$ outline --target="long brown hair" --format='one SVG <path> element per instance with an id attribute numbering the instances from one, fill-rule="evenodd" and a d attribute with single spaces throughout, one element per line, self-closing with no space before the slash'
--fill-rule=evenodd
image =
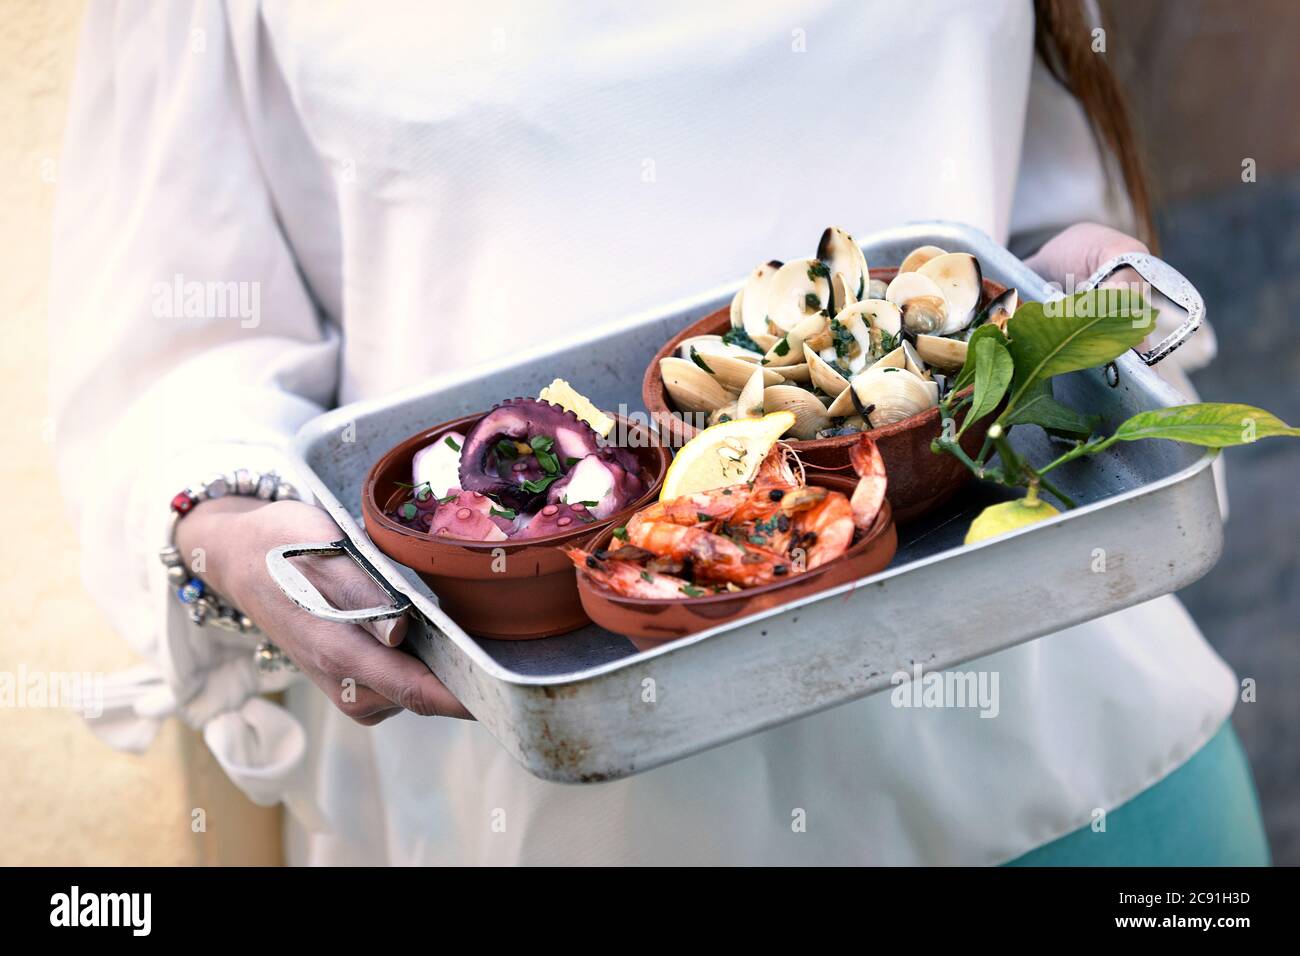
<path id="1" fill-rule="evenodd" d="M 1055 77 L 1073 94 L 1083 107 L 1099 145 L 1115 160 L 1133 209 L 1140 238 L 1154 250 L 1157 242 L 1144 166 L 1134 137 L 1124 96 L 1104 56 L 1094 52 L 1092 30 L 1083 0 L 1035 0 L 1035 42 L 1037 51 Z"/>

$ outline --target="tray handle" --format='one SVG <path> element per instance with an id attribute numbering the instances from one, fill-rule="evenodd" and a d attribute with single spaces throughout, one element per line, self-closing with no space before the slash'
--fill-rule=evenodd
<path id="1" fill-rule="evenodd" d="M 1163 260 L 1148 254 L 1127 252 L 1110 259 L 1087 279 L 1076 287 L 1077 292 L 1092 290 L 1112 274 L 1125 267 L 1131 267 L 1155 289 L 1187 311 L 1187 318 L 1178 328 L 1147 352 L 1138 351 L 1138 355 L 1147 366 L 1154 366 L 1180 346 L 1200 327 L 1205 315 L 1205 305 L 1202 297 L 1189 280 Z"/>
<path id="2" fill-rule="evenodd" d="M 330 543 L 291 544 L 272 548 L 265 557 L 269 573 L 286 596 L 297 605 L 316 617 L 340 623 L 364 623 L 392 619 L 406 614 L 412 605 L 411 600 L 393 588 L 347 538 Z M 346 555 L 386 592 L 393 603 L 363 609 L 347 610 L 336 608 L 323 597 L 316 588 L 289 559 L 300 555 Z"/>

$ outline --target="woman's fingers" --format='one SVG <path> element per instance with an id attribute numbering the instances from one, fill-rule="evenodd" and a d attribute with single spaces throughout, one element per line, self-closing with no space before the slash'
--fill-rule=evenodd
<path id="1" fill-rule="evenodd" d="M 1066 229 L 1050 240 L 1036 253 L 1025 261 L 1028 266 L 1048 280 L 1059 284 L 1068 292 L 1095 272 L 1104 263 L 1117 255 L 1127 252 L 1148 253 L 1148 247 L 1139 240 L 1109 227 L 1094 223 L 1080 223 Z"/>
<path id="2" fill-rule="evenodd" d="M 402 708 L 423 716 L 455 717 L 465 719 L 474 719 L 472 715 L 430 671 L 415 657 L 405 653 L 369 644 L 355 647 L 354 667 L 359 681 Z"/>
<path id="3" fill-rule="evenodd" d="M 289 541 L 334 541 L 342 534 L 327 514 L 315 507 L 296 502 L 278 502 L 229 518 L 232 523 L 218 536 L 237 552 L 231 583 L 240 604 L 257 624 L 344 713 L 363 724 L 375 724 L 403 708 L 419 714 L 473 718 L 444 685 L 417 659 L 396 647 L 405 637 L 409 621 L 404 617 L 358 625 L 321 620 L 287 600 L 266 569 L 265 555 L 270 548 Z M 303 557 L 294 562 L 328 602 L 341 610 L 389 605 L 391 598 L 363 571 L 346 557 Z"/>

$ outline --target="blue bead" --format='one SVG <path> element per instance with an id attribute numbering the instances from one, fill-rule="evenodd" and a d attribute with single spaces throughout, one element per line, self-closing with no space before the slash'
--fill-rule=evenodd
<path id="1" fill-rule="evenodd" d="M 203 596 L 204 590 L 203 582 L 197 578 L 192 578 L 179 589 L 177 595 L 180 601 L 185 604 L 193 604 Z"/>

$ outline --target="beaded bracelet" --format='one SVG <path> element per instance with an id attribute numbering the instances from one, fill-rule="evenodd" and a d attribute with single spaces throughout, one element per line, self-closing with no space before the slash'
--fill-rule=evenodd
<path id="1" fill-rule="evenodd" d="M 168 545 L 161 549 L 160 558 L 167 571 L 168 579 L 179 601 L 188 607 L 191 621 L 200 626 L 211 624 L 222 629 L 240 633 L 255 631 L 256 627 L 250 618 L 225 600 L 186 568 L 175 542 L 176 528 L 180 520 L 201 502 L 220 498 L 230 494 L 257 498 L 265 501 L 300 500 L 301 496 L 293 485 L 283 480 L 274 472 L 261 473 L 247 469 L 237 469 L 232 475 L 216 474 L 200 485 L 184 488 L 171 499 L 170 508 L 172 514 Z M 266 670 L 292 665 L 279 649 L 268 641 L 263 641 L 255 653 L 259 669 Z"/>

